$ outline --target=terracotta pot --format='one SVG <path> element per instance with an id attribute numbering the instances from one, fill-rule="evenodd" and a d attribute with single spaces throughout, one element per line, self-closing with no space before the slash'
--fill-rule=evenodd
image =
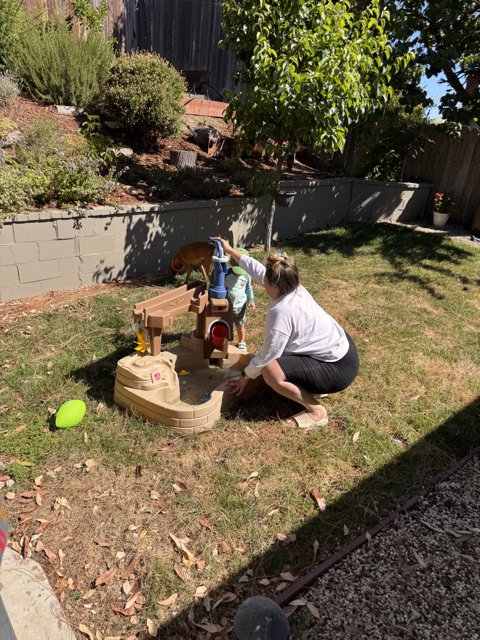
<path id="1" fill-rule="evenodd" d="M 449 218 L 449 214 L 436 211 L 434 211 L 433 214 L 433 225 L 436 227 L 444 227 L 447 222 Z"/>

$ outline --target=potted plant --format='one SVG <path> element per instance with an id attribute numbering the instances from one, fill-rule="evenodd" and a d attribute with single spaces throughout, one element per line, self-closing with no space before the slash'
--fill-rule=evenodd
<path id="1" fill-rule="evenodd" d="M 455 199 L 453 193 L 444 193 L 438 192 L 434 194 L 433 203 L 433 225 L 436 227 L 444 227 L 450 216 L 454 211 L 455 207 Z"/>

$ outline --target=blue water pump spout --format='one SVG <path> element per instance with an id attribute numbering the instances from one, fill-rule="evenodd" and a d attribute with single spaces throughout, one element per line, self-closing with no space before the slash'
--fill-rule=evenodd
<path id="1" fill-rule="evenodd" d="M 215 245 L 215 251 L 212 259 L 214 263 L 214 282 L 209 288 L 209 298 L 218 298 L 223 299 L 228 297 L 228 291 L 225 287 L 225 278 L 227 271 L 227 267 L 228 257 L 224 255 L 223 248 L 221 242 L 210 237 L 210 241 Z"/>

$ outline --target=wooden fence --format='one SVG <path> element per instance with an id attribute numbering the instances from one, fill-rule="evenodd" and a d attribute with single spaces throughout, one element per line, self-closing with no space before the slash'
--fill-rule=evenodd
<path id="1" fill-rule="evenodd" d="M 206 92 L 214 99 L 221 98 L 225 88 L 234 88 L 231 78 L 232 72 L 237 69 L 238 64 L 234 56 L 230 52 L 219 49 L 218 42 L 222 38 L 221 19 L 221 6 L 219 0 L 107 0 L 108 14 L 105 23 L 105 35 L 114 35 L 120 50 L 128 52 L 137 49 L 156 52 L 171 62 L 175 68 L 184 73 L 188 81 Z M 50 17 L 60 14 L 67 16 L 72 14 L 72 0 L 22 0 L 25 8 L 44 8 Z M 94 6 L 98 6 L 100 0 L 93 0 Z"/>
<path id="2" fill-rule="evenodd" d="M 459 204 L 459 220 L 469 226 L 480 206 L 480 130 L 464 127 L 461 137 L 452 137 L 440 132 L 435 126 L 429 126 L 428 133 L 431 142 L 427 144 L 423 152 L 415 158 L 408 158 L 405 163 L 403 174 L 403 179 L 407 181 L 432 183 L 434 191 L 445 192 L 453 191 Z"/>

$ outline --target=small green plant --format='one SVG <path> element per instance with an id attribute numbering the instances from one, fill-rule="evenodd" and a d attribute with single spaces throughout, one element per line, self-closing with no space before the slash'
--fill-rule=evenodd
<path id="1" fill-rule="evenodd" d="M 104 21 L 108 11 L 108 6 L 106 1 L 102 0 L 96 8 L 92 5 L 92 0 L 72 0 L 72 7 L 74 15 L 77 17 L 84 27 L 93 32 L 99 32 L 103 29 Z"/>
<path id="2" fill-rule="evenodd" d="M 172 191 L 173 184 L 172 183 L 172 175 L 166 170 L 159 167 L 153 167 L 150 171 L 147 177 L 148 184 L 152 187 L 153 191 L 160 197 L 166 197 L 170 195 Z"/>
<path id="3" fill-rule="evenodd" d="M 65 156 L 67 152 L 68 146 L 56 123 L 50 119 L 44 118 L 37 118 L 32 125 L 24 129 L 23 133 L 24 135 L 23 140 L 16 148 L 16 159 L 22 164 L 30 166 L 42 165 L 47 159 L 53 156 Z"/>
<path id="4" fill-rule="evenodd" d="M 31 206 L 32 202 L 29 186 L 26 181 L 24 173 L 18 164 L 4 166 L 0 170 L 0 224 L 14 212 Z"/>
<path id="5" fill-rule="evenodd" d="M 223 169 L 228 173 L 233 174 L 241 170 L 244 165 L 240 159 L 236 157 L 226 157 L 222 162 Z"/>
<path id="6" fill-rule="evenodd" d="M 17 124 L 12 120 L 9 118 L 0 118 L 0 138 L 4 138 L 5 137 L 10 133 L 18 128 Z"/>
<path id="7" fill-rule="evenodd" d="M 87 107 L 96 102 L 107 79 L 114 57 L 112 43 L 96 32 L 90 32 L 84 37 L 76 35 L 65 20 L 43 22 L 35 16 L 29 16 L 25 21 L 24 32 L 12 48 L 8 58 L 11 68 L 21 80 L 26 90 L 33 98 L 42 102 Z"/>
<path id="8" fill-rule="evenodd" d="M 207 177 L 201 172 L 194 169 L 187 168 L 178 171 L 176 178 L 176 182 L 180 190 L 186 195 L 192 198 L 199 199 L 216 199 L 226 197 L 230 191 L 230 187 L 227 182 L 221 181 L 217 178 Z"/>
<path id="9" fill-rule="evenodd" d="M 267 194 L 271 195 L 275 194 L 277 182 L 275 173 L 273 171 L 265 170 L 257 171 L 242 170 L 235 173 L 232 178 L 233 181 L 240 186 L 246 195 L 252 197 L 259 197 Z"/>
<path id="10" fill-rule="evenodd" d="M 94 114 L 84 114 L 85 118 L 80 127 L 80 132 L 85 138 L 87 145 L 86 149 L 87 154 L 100 159 L 103 163 L 105 169 L 117 164 L 117 158 L 113 150 L 114 144 L 114 140 L 109 136 L 102 133 L 102 127 L 100 117 Z"/>
<path id="11" fill-rule="evenodd" d="M 22 7 L 22 0 L 0 0 L 0 70 L 5 68 L 8 55 L 16 35 L 18 18 Z"/>
<path id="12" fill-rule="evenodd" d="M 18 81 L 11 75 L 5 72 L 0 72 L 0 107 L 9 107 L 12 103 L 15 97 L 17 97 L 20 93 L 20 85 Z"/>
<path id="13" fill-rule="evenodd" d="M 179 132 L 183 112 L 182 97 L 186 88 L 183 78 L 169 63 L 154 53 L 133 53 L 117 59 L 111 70 L 104 92 L 102 104 L 103 111 L 108 118 L 121 122 L 133 135 L 140 136 L 146 147 L 154 144 L 158 137 L 174 135 Z"/>

